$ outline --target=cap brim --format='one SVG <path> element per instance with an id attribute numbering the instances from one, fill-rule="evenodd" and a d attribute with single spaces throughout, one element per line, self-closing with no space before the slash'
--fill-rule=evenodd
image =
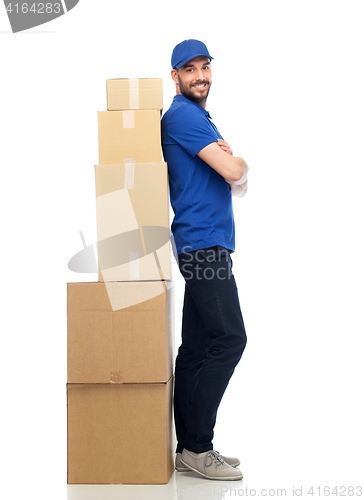
<path id="1" fill-rule="evenodd" d="M 189 62 L 191 60 L 195 58 L 195 57 L 202 56 L 208 57 L 211 60 L 209 61 L 213 60 L 213 57 L 205 53 L 196 53 L 195 55 L 189 56 L 185 58 L 176 65 L 175 68 L 179 69 Z"/>

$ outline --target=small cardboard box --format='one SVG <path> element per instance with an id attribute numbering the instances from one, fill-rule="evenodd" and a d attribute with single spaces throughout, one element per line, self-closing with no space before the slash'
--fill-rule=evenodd
<path id="1" fill-rule="evenodd" d="M 115 282 L 111 283 L 91 282 L 67 284 L 67 341 L 68 383 L 110 383 L 114 384 L 137 383 L 165 383 L 173 374 L 174 352 L 173 311 L 173 282 L 152 281 L 150 282 Z"/>
<path id="2" fill-rule="evenodd" d="M 131 79 L 122 78 L 118 79 L 109 79 L 106 81 L 107 101 L 107 110 L 129 110 L 142 109 L 146 110 L 150 109 L 159 110 L 163 109 L 162 78 L 143 78 Z"/>
<path id="3" fill-rule="evenodd" d="M 156 162 L 162 162 L 160 110 L 128 110 L 124 111 L 98 111 L 99 164 L 115 164 L 135 162 L 137 163 Z"/>
<path id="4" fill-rule="evenodd" d="M 96 197 L 96 210 L 98 245 L 99 279 L 101 281 L 172 280 L 171 261 L 171 251 L 169 221 L 168 190 L 167 163 L 130 163 L 129 164 L 95 165 Z"/>
<path id="5" fill-rule="evenodd" d="M 68 484 L 167 484 L 174 470 L 173 460 L 175 441 L 172 419 L 172 377 L 167 383 L 157 384 L 67 384 L 68 425 Z"/>

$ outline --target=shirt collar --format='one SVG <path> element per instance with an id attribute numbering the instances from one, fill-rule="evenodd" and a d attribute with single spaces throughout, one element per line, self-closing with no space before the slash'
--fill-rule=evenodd
<path id="1" fill-rule="evenodd" d="M 212 119 L 208 111 L 199 104 L 187 98 L 183 95 L 179 94 L 176 94 L 174 97 L 174 101 L 176 101 L 185 102 L 193 105 L 202 112 L 204 113 L 204 115 L 211 119 Z"/>

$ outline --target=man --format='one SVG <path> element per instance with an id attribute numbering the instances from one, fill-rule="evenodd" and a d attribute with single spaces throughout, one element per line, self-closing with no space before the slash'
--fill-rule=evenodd
<path id="1" fill-rule="evenodd" d="M 171 106 L 162 119 L 162 142 L 164 157 L 168 165 L 171 204 L 175 214 L 172 229 L 177 251 L 179 268 L 185 280 L 185 290 L 182 325 L 182 342 L 176 359 L 175 376 L 174 410 L 177 440 L 176 470 L 181 471 L 192 470 L 209 479 L 238 480 L 243 477 L 241 470 L 234 468 L 240 463 L 237 458 L 225 457 L 213 449 L 212 442 L 217 410 L 234 369 L 241 357 L 246 344 L 246 335 L 234 277 L 232 273 L 231 253 L 235 250 L 235 233 L 231 194 L 242 196 L 246 193 L 248 166 L 242 158 L 234 157 L 228 143 L 224 141 L 206 109 L 206 102 L 211 86 L 211 57 L 205 45 L 197 40 L 185 40 L 175 47 L 172 54 L 172 78 L 176 85 L 176 95 Z"/>

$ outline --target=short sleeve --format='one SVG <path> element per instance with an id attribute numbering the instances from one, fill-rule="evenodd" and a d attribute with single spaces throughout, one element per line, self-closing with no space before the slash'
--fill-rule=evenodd
<path id="1" fill-rule="evenodd" d="M 219 137 L 209 121 L 208 117 L 192 106 L 180 106 L 169 119 L 168 128 L 168 132 L 169 136 L 188 152 L 193 157 L 206 146 L 217 141 L 218 137 Z"/>

